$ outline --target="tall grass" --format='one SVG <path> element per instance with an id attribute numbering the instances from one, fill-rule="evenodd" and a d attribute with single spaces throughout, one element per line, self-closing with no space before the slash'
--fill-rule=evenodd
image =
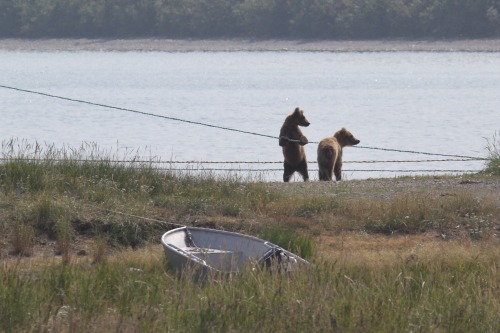
<path id="1" fill-rule="evenodd" d="M 10 140 L 2 144 L 4 163 L 0 164 L 0 188 L 2 192 L 16 197 L 10 218 L 33 225 L 36 230 L 56 239 L 57 220 L 64 215 L 77 231 L 92 235 L 106 234 L 110 243 L 136 247 L 151 239 L 165 228 L 165 223 L 149 223 L 139 218 L 111 213 L 111 211 L 120 211 L 143 216 L 155 211 L 165 211 L 174 219 L 178 216 L 219 216 L 231 218 L 249 217 L 258 215 L 278 195 L 265 189 L 262 184 L 246 182 L 235 176 L 222 177 L 209 174 L 197 175 L 185 174 L 154 168 L 152 163 L 144 162 L 137 156 L 118 156 L 109 151 L 104 151 L 92 144 L 84 144 L 78 149 L 47 147 L 22 141 Z M 132 161 L 128 163 L 116 162 L 124 160 Z"/>
<path id="2" fill-rule="evenodd" d="M 3 332 L 48 331 L 109 332 L 113 331 L 136 332 L 326 332 L 400 332 L 404 331 L 439 332 L 497 332 L 500 327 L 498 291 L 500 287 L 500 273 L 498 263 L 498 247 L 493 252 L 476 258 L 448 258 L 445 253 L 435 253 L 410 266 L 401 260 L 382 266 L 364 266 L 354 262 L 316 260 L 309 270 L 297 272 L 290 276 L 270 275 L 266 271 L 250 270 L 226 280 L 212 280 L 202 285 L 195 284 L 189 279 L 177 279 L 166 265 L 160 249 L 149 249 L 141 254 L 136 252 L 92 266 L 84 263 L 49 266 L 25 272 L 21 266 L 4 268 L 0 280 L 0 328 Z"/>
<path id="3" fill-rule="evenodd" d="M 491 140 L 488 140 L 487 146 L 486 148 L 489 154 L 488 162 L 484 171 L 485 173 L 498 176 L 500 175 L 500 131 L 495 134 Z"/>
<path id="4" fill-rule="evenodd" d="M 8 246 L 20 255 L 33 253 L 33 236 L 46 236 L 55 240 L 64 259 L 54 258 L 38 263 L 36 256 L 28 261 L 4 259 L 6 242 L 0 239 L 0 332 L 46 331 L 91 332 L 282 332 L 499 332 L 500 295 L 499 248 L 495 236 L 498 230 L 500 211 L 495 193 L 478 198 L 469 191 L 451 190 L 444 194 L 419 191 L 381 197 L 377 195 L 351 197 L 283 194 L 260 183 L 249 183 L 235 177 L 218 178 L 212 175 L 195 176 L 155 169 L 151 165 L 121 164 L 113 162 L 114 157 L 90 145 L 76 150 L 30 145 L 18 148 L 18 142 L 10 141 L 4 148 L 3 157 L 7 159 L 0 167 L 0 230 L 11 237 Z M 158 244 L 159 235 L 170 227 L 169 221 L 243 231 L 262 237 L 312 261 L 310 268 L 285 276 L 250 270 L 226 280 L 211 280 L 201 286 L 188 279 L 180 279 L 167 267 L 160 245 L 147 247 L 148 243 Z M 327 260 L 318 251 L 323 231 L 389 234 L 416 234 L 428 231 L 448 234 L 465 229 L 470 242 L 485 239 L 454 256 L 446 247 L 417 252 L 410 258 L 398 254 L 385 257 L 383 252 L 377 252 L 377 257 L 364 257 L 355 249 L 334 251 Z M 83 259 L 71 257 L 72 241 L 77 235 L 96 239 L 93 255 Z M 108 249 L 134 248 L 117 255 L 108 255 Z M 347 184 L 337 190 L 348 192 Z"/>

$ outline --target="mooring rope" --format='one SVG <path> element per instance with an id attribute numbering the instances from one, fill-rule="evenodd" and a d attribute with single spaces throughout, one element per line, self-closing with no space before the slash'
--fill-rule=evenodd
<path id="1" fill-rule="evenodd" d="M 343 161 L 344 164 L 366 164 L 389 163 L 418 163 L 441 162 L 450 162 L 473 161 L 482 161 L 486 159 L 480 158 L 479 159 L 473 158 L 457 158 L 455 159 L 434 159 L 412 160 L 351 160 Z M 163 164 L 283 164 L 283 161 L 215 161 L 197 160 L 179 161 L 173 160 L 171 161 L 134 161 L 140 163 Z M 307 161 L 308 164 L 317 164 L 317 161 Z M 117 162 L 128 162 L 126 161 L 114 161 Z"/>
<path id="2" fill-rule="evenodd" d="M 173 117 L 155 114 L 131 109 L 127 108 L 119 107 L 98 103 L 77 99 L 71 98 L 40 92 L 24 89 L 2 85 L 0 85 L 0 88 L 4 88 L 27 93 L 35 94 L 47 97 L 69 101 L 73 102 L 80 103 L 112 109 L 116 110 L 129 112 L 137 114 L 155 117 L 187 123 L 192 124 L 215 128 L 247 134 L 265 137 L 269 138 L 278 139 L 278 137 L 274 136 L 267 135 L 259 133 L 247 131 L 226 127 L 210 124 L 194 121 Z"/>
<path id="3" fill-rule="evenodd" d="M 464 173 L 476 173 L 482 170 L 462 169 L 419 169 L 408 170 L 402 169 L 392 169 L 388 170 L 382 169 L 343 169 L 342 172 L 391 172 L 410 173 L 427 172 L 425 173 L 436 172 L 441 172 Z M 156 170 L 169 171 L 201 171 L 210 172 L 214 171 L 221 172 L 219 171 L 230 172 L 283 172 L 282 168 L 267 169 L 231 168 L 200 168 L 195 168 L 159 168 Z M 309 172 L 315 172 L 320 171 L 317 169 L 308 169 Z"/>
<path id="4" fill-rule="evenodd" d="M 351 147 L 358 148 L 375 150 L 390 151 L 415 154 L 430 155 L 435 156 L 452 157 L 479 160 L 488 160 L 487 158 L 462 155 L 447 154 L 433 153 L 419 151 L 405 150 L 396 149 L 384 148 L 375 147 L 361 146 L 353 146 Z"/>
<path id="5" fill-rule="evenodd" d="M 21 92 L 39 95 L 51 98 L 59 99 L 73 102 L 96 106 L 143 115 L 155 117 L 192 124 L 214 128 L 230 131 L 247 134 L 269 138 L 275 139 L 279 139 L 279 137 L 255 132 L 247 131 L 221 126 L 173 117 L 140 111 L 127 108 L 119 107 L 77 99 L 56 95 L 30 90 L 4 85 L 0 85 L 0 88 L 8 89 Z M 376 150 L 389 151 L 407 153 L 428 155 L 435 156 L 462 158 L 481 160 L 487 160 L 486 158 L 471 156 L 449 154 L 433 153 L 409 150 L 403 150 L 397 149 L 362 146 L 352 146 L 356 148 Z M 299 140 L 287 139 L 292 142 L 299 142 Z M 315 141 L 311 141 L 308 143 L 320 143 Z"/>

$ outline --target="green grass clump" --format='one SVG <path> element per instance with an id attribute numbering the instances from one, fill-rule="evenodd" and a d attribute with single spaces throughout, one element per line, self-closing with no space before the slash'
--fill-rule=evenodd
<path id="1" fill-rule="evenodd" d="M 491 141 L 488 141 L 487 150 L 489 154 L 488 160 L 484 172 L 491 175 L 500 176 L 500 132 L 495 135 Z"/>
<path id="2" fill-rule="evenodd" d="M 266 226 L 259 233 L 259 237 L 288 250 L 296 254 L 305 259 L 313 259 L 316 253 L 316 248 L 313 240 L 310 236 L 282 226 Z"/>

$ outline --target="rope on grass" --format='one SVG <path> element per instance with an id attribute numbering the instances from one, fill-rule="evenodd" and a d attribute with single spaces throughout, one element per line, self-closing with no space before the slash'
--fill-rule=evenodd
<path id="1" fill-rule="evenodd" d="M 113 213 L 114 214 L 126 216 L 141 219 L 147 221 L 170 225 L 175 226 L 182 227 L 186 227 L 188 226 L 182 224 L 170 222 L 162 220 L 155 219 L 137 215 L 132 214 L 114 210 L 103 208 L 98 208 L 105 212 Z"/>

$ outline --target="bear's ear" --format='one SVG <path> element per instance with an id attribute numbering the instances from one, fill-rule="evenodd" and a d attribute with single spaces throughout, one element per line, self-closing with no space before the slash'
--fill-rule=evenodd
<path id="1" fill-rule="evenodd" d="M 300 108 L 298 107 L 296 107 L 294 111 L 294 115 L 299 115 L 301 112 Z"/>
<path id="2" fill-rule="evenodd" d="M 346 128 L 342 127 L 344 128 L 342 128 L 335 133 L 334 136 L 335 137 L 339 138 L 345 136 L 347 131 Z"/>

